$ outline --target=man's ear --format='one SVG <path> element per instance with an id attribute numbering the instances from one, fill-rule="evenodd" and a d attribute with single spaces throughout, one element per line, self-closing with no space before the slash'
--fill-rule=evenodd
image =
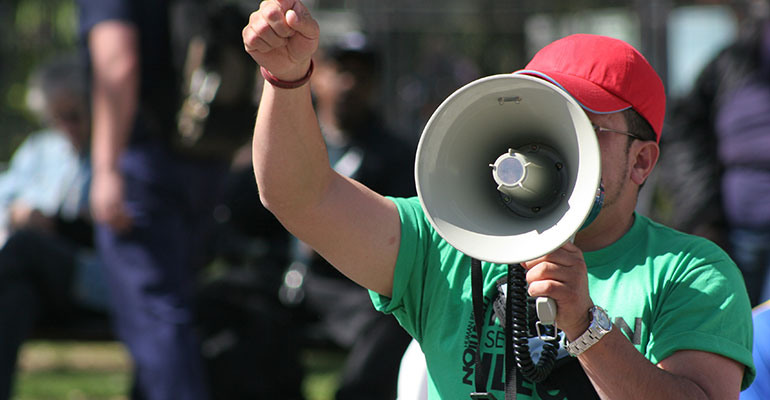
<path id="1" fill-rule="evenodd" d="M 632 168 L 630 172 L 632 181 L 638 185 L 644 184 L 644 182 L 651 173 L 658 160 L 660 152 L 659 146 L 656 142 L 650 141 L 636 141 L 635 145 L 633 146 L 629 155 L 634 158 L 631 161 Z"/>

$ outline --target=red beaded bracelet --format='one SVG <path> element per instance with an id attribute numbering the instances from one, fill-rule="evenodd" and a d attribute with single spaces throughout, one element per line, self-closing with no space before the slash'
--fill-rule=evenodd
<path id="1" fill-rule="evenodd" d="M 273 86 L 278 88 L 285 89 L 292 89 L 300 87 L 307 83 L 309 81 L 314 69 L 314 64 L 312 59 L 311 59 L 308 71 L 303 77 L 298 80 L 294 81 L 286 81 L 279 79 L 262 66 L 260 67 L 261 73 L 264 79 Z"/>

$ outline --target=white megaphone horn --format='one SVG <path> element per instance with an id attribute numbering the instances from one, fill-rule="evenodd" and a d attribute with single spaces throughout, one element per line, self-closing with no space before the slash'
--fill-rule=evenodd
<path id="1" fill-rule="evenodd" d="M 428 219 L 439 235 L 455 248 L 473 258 L 493 263 L 514 264 L 534 259 L 553 251 L 571 239 L 592 213 L 600 186 L 601 172 L 600 151 L 593 127 L 585 112 L 570 95 L 560 88 L 544 80 L 526 75 L 505 74 L 481 78 L 457 90 L 438 107 L 425 127 L 418 146 L 415 173 L 418 196 Z"/>

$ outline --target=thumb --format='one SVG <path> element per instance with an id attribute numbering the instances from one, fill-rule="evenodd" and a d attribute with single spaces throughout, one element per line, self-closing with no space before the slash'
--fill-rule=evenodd
<path id="1" fill-rule="evenodd" d="M 291 9 L 286 12 L 286 23 L 295 33 L 288 41 L 286 48 L 289 53 L 290 57 L 296 60 L 303 60 L 311 57 L 318 47 L 318 39 L 320 35 L 320 29 L 316 20 L 310 15 L 310 11 L 298 0 L 297 0 Z"/>
<path id="2" fill-rule="evenodd" d="M 301 36 L 299 41 L 295 46 L 307 46 L 311 48 L 311 53 L 314 51 L 320 35 L 320 29 L 318 23 L 312 16 L 309 10 L 301 1 L 297 0 L 293 5 L 291 9 L 287 10 L 285 16 L 287 24 Z M 301 50 L 299 47 L 297 50 Z"/>

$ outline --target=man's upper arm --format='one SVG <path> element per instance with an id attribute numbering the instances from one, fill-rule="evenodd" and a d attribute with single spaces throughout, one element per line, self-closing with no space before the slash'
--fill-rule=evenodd
<path id="1" fill-rule="evenodd" d="M 685 350 L 676 352 L 659 363 L 658 367 L 670 373 L 690 380 L 699 386 L 707 395 L 711 399 L 738 399 L 741 389 L 741 384 L 745 369 L 744 365 L 732 359 L 713 353 L 703 351 Z"/>

